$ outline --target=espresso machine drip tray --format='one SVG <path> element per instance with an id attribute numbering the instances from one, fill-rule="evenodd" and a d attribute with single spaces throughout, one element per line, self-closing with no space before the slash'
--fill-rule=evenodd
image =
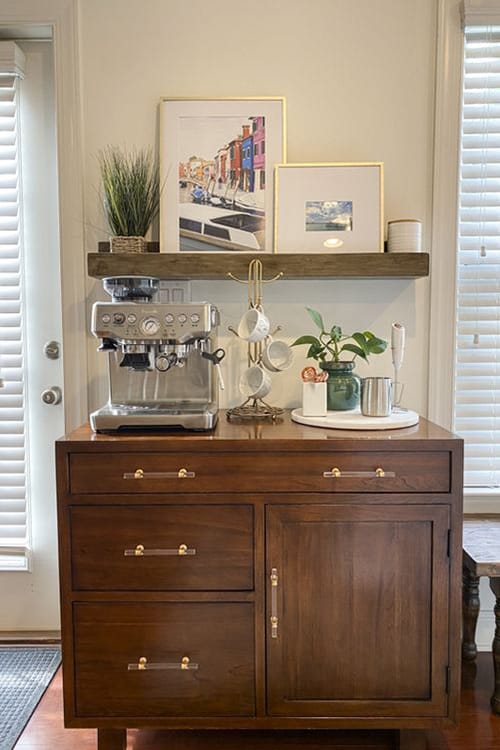
<path id="1" fill-rule="evenodd" d="M 135 430 L 168 430 L 177 429 L 199 431 L 211 430 L 215 427 L 217 420 L 217 409 L 199 411 L 191 411 L 187 408 L 177 410 L 152 408 L 136 406 L 130 407 L 105 406 L 90 415 L 91 428 L 97 432 Z"/>

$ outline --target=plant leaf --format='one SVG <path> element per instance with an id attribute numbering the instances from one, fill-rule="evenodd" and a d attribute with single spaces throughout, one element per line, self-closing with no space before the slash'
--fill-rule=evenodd
<path id="1" fill-rule="evenodd" d="M 367 343 L 367 347 L 370 354 L 380 354 L 384 352 L 387 348 L 388 342 L 373 336 L 373 338 L 369 339 Z"/>
<path id="2" fill-rule="evenodd" d="M 326 330 L 325 329 L 322 317 L 320 313 L 310 308 L 306 307 L 306 309 L 312 319 L 316 325 L 322 332 Z"/>
<path id="3" fill-rule="evenodd" d="M 340 326 L 336 325 L 335 325 L 331 327 L 330 336 L 333 342 L 339 342 L 342 336 L 342 330 Z"/>
<path id="4" fill-rule="evenodd" d="M 359 356 L 366 361 L 368 360 L 366 353 L 358 345 L 352 344 L 347 343 L 342 346 L 341 351 L 348 351 L 353 353 L 357 356 Z"/>
<path id="5" fill-rule="evenodd" d="M 356 342 L 361 349 L 365 352 L 365 354 L 369 352 L 368 342 L 365 337 L 363 333 L 357 332 L 352 333 L 352 337 Z"/>
<path id="6" fill-rule="evenodd" d="M 323 348 L 321 345 L 312 344 L 309 349 L 307 353 L 307 358 L 312 358 L 317 360 L 324 359 Z"/>
<path id="7" fill-rule="evenodd" d="M 311 335 L 305 335 L 296 339 L 291 345 L 292 346 L 302 345 L 306 344 L 315 345 L 322 348 L 322 345 L 318 338 Z"/>

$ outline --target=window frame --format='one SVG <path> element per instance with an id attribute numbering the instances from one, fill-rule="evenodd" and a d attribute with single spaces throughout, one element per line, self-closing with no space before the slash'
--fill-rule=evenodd
<path id="1" fill-rule="evenodd" d="M 438 0 L 435 100 L 433 188 L 432 219 L 429 350 L 428 418 L 448 429 L 453 429 L 455 369 L 455 343 L 457 288 L 457 259 L 460 158 L 464 41 L 463 4 L 461 0 Z M 498 512 L 500 489 L 464 488 L 464 512 L 469 513 Z M 477 18 L 478 23 L 485 23 L 480 6 L 469 12 Z"/>

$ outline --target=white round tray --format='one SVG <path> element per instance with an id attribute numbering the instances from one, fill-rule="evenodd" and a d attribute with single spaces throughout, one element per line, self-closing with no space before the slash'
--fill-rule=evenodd
<path id="1" fill-rule="evenodd" d="M 411 426 L 417 424 L 419 420 L 419 416 L 416 412 L 408 410 L 394 413 L 387 417 L 370 417 L 362 415 L 359 409 L 344 411 L 329 411 L 325 417 L 315 417 L 303 416 L 301 407 L 292 411 L 291 416 L 292 420 L 305 425 L 334 429 L 353 430 L 381 430 L 396 429 Z"/>

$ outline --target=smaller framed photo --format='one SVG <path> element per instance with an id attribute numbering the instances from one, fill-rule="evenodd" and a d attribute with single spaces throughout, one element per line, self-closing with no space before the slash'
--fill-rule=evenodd
<path id="1" fill-rule="evenodd" d="M 383 162 L 362 163 L 299 163 L 277 164 L 275 168 L 275 220 L 274 253 L 351 253 L 383 252 L 384 244 L 383 193 Z"/>

